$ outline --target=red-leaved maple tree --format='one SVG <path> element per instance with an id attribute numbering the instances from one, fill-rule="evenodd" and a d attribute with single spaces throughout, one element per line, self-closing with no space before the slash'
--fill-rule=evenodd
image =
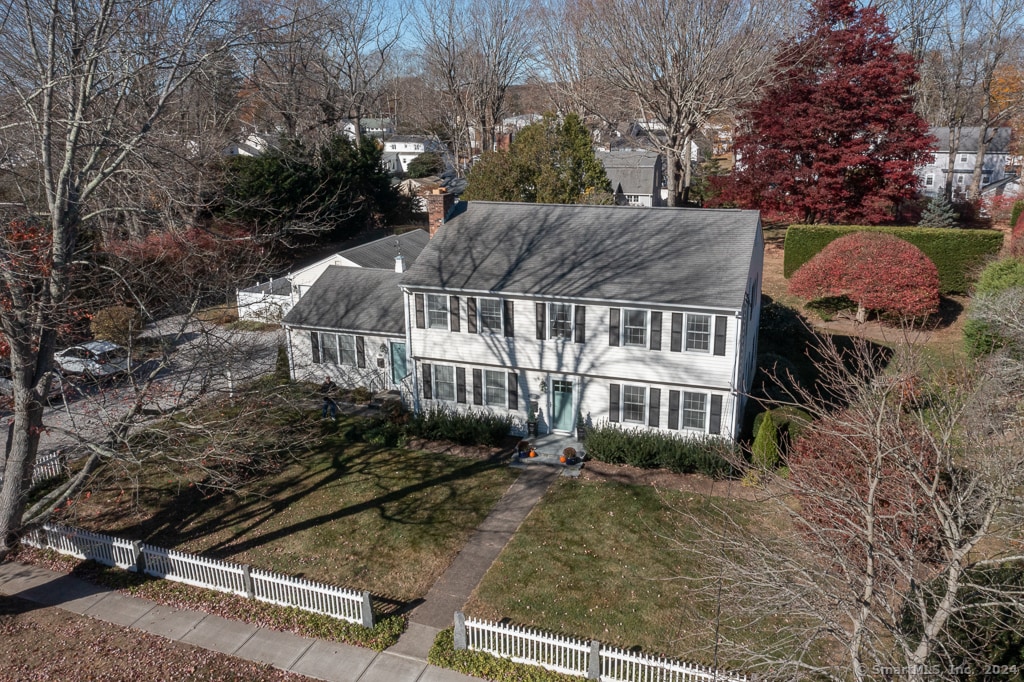
<path id="1" fill-rule="evenodd" d="M 789 292 L 807 299 L 814 299 L 830 296 L 846 296 L 858 305 L 857 320 L 863 322 L 868 310 L 914 317 L 932 314 L 939 310 L 939 279 L 936 266 L 919 248 L 893 235 L 874 232 L 856 232 L 834 240 L 795 272 L 789 282 Z"/>
<path id="2" fill-rule="evenodd" d="M 770 217 L 808 223 L 833 223 L 876 224 L 891 221 L 900 202 L 915 195 L 919 184 L 914 169 L 931 159 L 928 124 L 914 112 L 911 90 L 918 78 L 913 56 L 900 52 L 882 14 L 875 7 L 859 7 L 851 0 L 814 0 L 804 38 L 781 53 L 778 76 L 760 99 L 745 113 L 735 143 L 736 171 L 718 182 L 718 202 L 760 209 Z"/>

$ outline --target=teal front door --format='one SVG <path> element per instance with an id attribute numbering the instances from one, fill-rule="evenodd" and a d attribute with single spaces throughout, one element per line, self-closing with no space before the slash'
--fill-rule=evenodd
<path id="1" fill-rule="evenodd" d="M 391 362 L 391 373 L 392 383 L 396 385 L 400 384 L 404 378 L 408 375 L 406 351 L 406 343 L 393 342 L 390 346 Z"/>
<path id="2" fill-rule="evenodd" d="M 560 431 L 571 431 L 573 424 L 573 385 L 572 381 L 552 380 L 552 428 Z"/>

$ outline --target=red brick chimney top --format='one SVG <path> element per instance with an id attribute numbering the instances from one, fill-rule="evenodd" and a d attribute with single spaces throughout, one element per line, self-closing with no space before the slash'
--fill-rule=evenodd
<path id="1" fill-rule="evenodd" d="M 447 193 L 444 188 L 439 188 L 431 191 L 424 196 L 427 205 L 429 233 L 431 238 L 433 237 L 444 222 L 447 215 L 456 201 L 454 195 Z"/>

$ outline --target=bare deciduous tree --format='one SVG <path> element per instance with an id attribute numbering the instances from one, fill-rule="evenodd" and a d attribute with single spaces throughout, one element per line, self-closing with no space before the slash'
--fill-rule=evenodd
<path id="1" fill-rule="evenodd" d="M 694 136 L 712 117 L 734 113 L 754 94 L 773 70 L 773 56 L 781 38 L 790 23 L 790 3 L 779 0 L 748 2 L 744 0 L 701 0 L 695 3 L 676 0 L 634 4 L 600 0 L 567 0 L 561 15 L 568 41 L 591 60 L 598 78 L 628 94 L 639 117 L 645 125 L 655 124 L 664 130 L 663 148 L 667 157 L 669 176 L 669 205 L 677 205 L 687 200 L 691 149 Z"/>
<path id="2" fill-rule="evenodd" d="M 761 471 L 766 480 L 764 505 L 788 521 L 774 533 L 753 535 L 724 513 L 725 526 L 702 525 L 703 540 L 681 550 L 696 552 L 709 562 L 708 578 L 698 581 L 705 594 L 722 589 L 722 615 L 718 638 L 723 656 L 779 679 L 960 679 L 950 660 L 984 671 L 984 652 L 965 645 L 954 633 L 975 629 L 976 617 L 990 618 L 995 630 L 1015 628 L 1024 607 L 1024 593 L 997 568 L 1022 559 L 1018 530 L 1024 518 L 1017 497 L 1024 480 L 1024 435 L 1005 374 L 992 365 L 946 372 L 924 371 L 919 349 L 903 347 L 890 359 L 864 342 L 844 353 L 826 339 L 822 346 L 823 392 L 797 390 L 797 403 L 815 418 L 791 452 L 789 477 Z M 779 632 L 775 640 L 742 645 L 738 632 L 769 623 Z"/>

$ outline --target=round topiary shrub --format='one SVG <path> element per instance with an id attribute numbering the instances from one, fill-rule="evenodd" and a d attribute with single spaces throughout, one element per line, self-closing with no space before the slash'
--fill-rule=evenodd
<path id="1" fill-rule="evenodd" d="M 774 470 L 779 462 L 779 434 L 773 418 L 771 412 L 766 412 L 762 418 L 752 446 L 752 464 L 761 469 Z"/>

